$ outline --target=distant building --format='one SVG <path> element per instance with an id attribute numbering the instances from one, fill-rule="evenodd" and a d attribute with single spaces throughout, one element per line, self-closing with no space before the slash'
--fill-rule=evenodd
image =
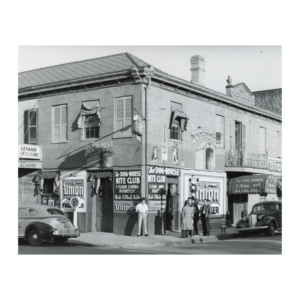
<path id="1" fill-rule="evenodd" d="M 163 72 L 129 53 L 115 55 L 55 66 L 19 73 L 19 145 L 39 145 L 43 151 L 39 166 L 35 168 L 19 163 L 19 203 L 34 202 L 58 206 L 65 210 L 81 232 L 102 231 L 128 235 L 137 234 L 135 206 L 143 195 L 149 199 L 150 213 L 148 219 L 150 234 L 159 234 L 167 230 L 180 231 L 180 214 L 184 201 L 191 195 L 200 200 L 209 199 L 213 208 L 212 225 L 217 227 L 229 210 L 233 224 L 257 202 L 266 199 L 279 198 L 281 185 L 281 136 L 282 128 L 281 105 L 281 89 L 257 92 L 251 92 L 244 82 L 233 85 L 231 79 L 227 78 L 226 95 L 205 87 L 205 59 L 198 55 L 191 58 L 191 83 Z"/>

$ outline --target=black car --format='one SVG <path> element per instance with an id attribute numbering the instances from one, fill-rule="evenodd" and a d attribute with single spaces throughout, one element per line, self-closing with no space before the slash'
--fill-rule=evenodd
<path id="1" fill-rule="evenodd" d="M 264 233 L 268 235 L 273 236 L 278 232 L 282 232 L 282 201 L 264 201 L 254 205 L 250 214 L 237 222 L 236 228 L 239 232 L 240 236 L 243 237 L 247 234 L 251 234 Z"/>

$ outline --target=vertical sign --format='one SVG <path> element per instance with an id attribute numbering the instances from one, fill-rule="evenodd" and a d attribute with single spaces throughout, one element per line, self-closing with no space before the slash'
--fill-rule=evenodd
<path id="1" fill-rule="evenodd" d="M 114 212 L 135 212 L 135 206 L 140 202 L 141 196 L 141 170 L 120 170 L 118 171 L 114 171 Z"/>

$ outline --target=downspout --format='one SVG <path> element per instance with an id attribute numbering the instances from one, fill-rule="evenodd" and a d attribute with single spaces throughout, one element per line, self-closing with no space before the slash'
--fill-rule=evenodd
<path id="1" fill-rule="evenodd" d="M 148 80 L 147 84 L 145 88 L 145 196 L 147 200 L 148 201 L 146 201 L 149 208 L 148 189 L 148 173 L 147 154 L 147 132 L 148 134 L 147 127 L 148 117 L 147 106 L 148 90 L 151 84 L 151 77 L 153 74 L 153 66 L 150 66 L 148 76 L 146 77 Z"/>

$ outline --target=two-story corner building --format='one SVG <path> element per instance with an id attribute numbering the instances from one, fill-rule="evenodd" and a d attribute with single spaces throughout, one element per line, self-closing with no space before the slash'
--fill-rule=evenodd
<path id="1" fill-rule="evenodd" d="M 115 55 L 19 73 L 19 144 L 30 144 L 31 139 L 25 139 L 27 132 L 25 127 L 34 126 L 31 119 L 25 124 L 22 120 L 34 111 L 36 115 L 37 144 L 43 147 L 43 167 L 28 173 L 19 173 L 19 182 L 30 181 L 28 194 L 37 195 L 36 202 L 60 207 L 67 212 L 81 232 L 102 231 L 128 235 L 136 235 L 137 219 L 135 206 L 143 195 L 148 198 L 149 209 L 148 224 L 150 234 L 161 234 L 167 230 L 180 231 L 180 214 L 184 201 L 191 195 L 200 200 L 209 199 L 213 208 L 212 223 L 218 225 L 229 210 L 234 224 L 241 210 L 245 210 L 252 203 L 267 195 L 265 186 L 269 187 L 268 194 L 276 194 L 274 174 L 280 169 L 281 145 L 281 90 L 270 91 L 268 96 L 262 92 L 251 93 L 244 83 L 233 85 L 229 78 L 225 94 L 218 93 L 205 87 L 205 59 L 195 55 L 191 60 L 192 81 L 188 82 L 165 73 L 128 53 Z M 244 175 L 251 176 L 250 180 L 260 180 L 265 189 L 257 187 L 253 197 L 253 189 L 240 191 L 236 180 Z M 19 189 L 19 202 L 24 201 L 23 190 Z M 266 142 L 261 146 L 261 139 Z"/>

